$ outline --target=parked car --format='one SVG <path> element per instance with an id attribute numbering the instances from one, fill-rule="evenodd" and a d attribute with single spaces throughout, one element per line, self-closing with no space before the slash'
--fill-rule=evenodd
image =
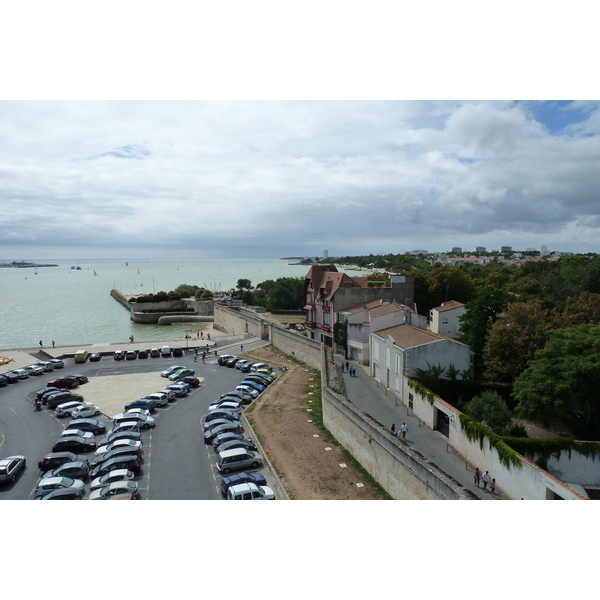
<path id="1" fill-rule="evenodd" d="M 85 402 L 72 410 L 72 418 L 87 418 L 97 416 L 101 414 L 101 409 L 97 406 L 90 402 Z"/>
<path id="2" fill-rule="evenodd" d="M 92 469 L 91 474 L 92 479 L 102 476 L 114 470 L 126 469 L 133 472 L 134 474 L 138 474 L 141 469 L 141 465 L 137 456 L 133 455 L 123 455 L 104 461 Z"/>
<path id="3" fill-rule="evenodd" d="M 175 357 L 179 357 L 184 355 L 184 351 L 183 351 L 182 347 L 178 346 L 174 346 L 172 350 L 172 356 Z"/>
<path id="4" fill-rule="evenodd" d="M 19 376 L 11 371 L 10 372 L 6 372 L 1 375 L 6 379 L 8 383 L 15 383 L 19 381 Z"/>
<path id="5" fill-rule="evenodd" d="M 217 449 L 217 452 L 221 452 L 227 450 L 238 448 L 243 448 L 254 451 L 258 449 L 253 442 L 248 442 L 244 440 L 229 440 L 221 443 Z"/>
<path id="6" fill-rule="evenodd" d="M 253 372 L 257 371 L 259 369 L 268 369 L 271 367 L 266 363 L 260 362 L 256 362 L 251 366 L 250 371 Z"/>
<path id="7" fill-rule="evenodd" d="M 82 374 L 74 374 L 66 376 L 77 380 L 79 384 L 83 384 L 88 382 L 89 380 L 87 376 Z"/>
<path id="8" fill-rule="evenodd" d="M 137 352 L 134 350 L 128 350 L 125 356 L 126 360 L 133 360 L 137 359 Z"/>
<path id="9" fill-rule="evenodd" d="M 89 360 L 91 362 L 100 362 L 102 357 L 100 353 L 92 353 L 91 355 L 90 353 Z"/>
<path id="10" fill-rule="evenodd" d="M 30 376 L 38 376 L 43 374 L 44 372 L 44 368 L 38 365 L 30 365 L 23 368 L 28 371 Z"/>
<path id="11" fill-rule="evenodd" d="M 72 487 L 80 490 L 84 490 L 84 482 L 80 480 L 64 477 L 53 477 L 41 479 L 34 491 L 34 500 L 48 494 L 57 489 L 72 488 Z"/>
<path id="12" fill-rule="evenodd" d="M 221 444 L 228 441 L 237 440 L 245 441 L 251 443 L 253 442 L 252 438 L 245 434 L 241 434 L 230 432 L 226 432 L 218 434 L 213 440 L 212 444 L 217 452 Z"/>
<path id="13" fill-rule="evenodd" d="M 241 470 L 250 468 L 255 469 L 259 467 L 262 463 L 262 458 L 258 452 L 241 448 L 235 448 L 237 449 L 226 450 L 218 453 L 217 464 L 217 468 L 221 473 L 226 474 L 234 470 Z"/>
<path id="14" fill-rule="evenodd" d="M 219 365 L 224 366 L 227 361 L 232 358 L 234 358 L 234 356 L 229 354 L 225 354 L 218 357 L 217 362 Z"/>
<path id="15" fill-rule="evenodd" d="M 149 357 L 150 351 L 151 350 L 144 349 L 140 349 L 138 352 L 138 358 L 141 359 L 145 359 Z"/>
<path id="16" fill-rule="evenodd" d="M 126 412 L 133 409 L 137 408 L 141 408 L 146 410 L 150 413 L 155 411 L 157 404 L 154 400 L 142 398 L 143 399 L 136 400 L 128 403 L 123 406 Z"/>
<path id="17" fill-rule="evenodd" d="M 133 448 L 124 447 L 120 447 L 104 453 L 94 456 L 90 462 L 92 468 L 94 468 L 98 465 L 111 459 L 116 458 L 122 456 L 135 456 L 139 460 L 142 454 L 142 450 Z"/>
<path id="18" fill-rule="evenodd" d="M 160 357 L 160 352 L 158 348 L 152 348 L 150 351 L 150 356 L 151 358 L 155 358 Z"/>
<path id="19" fill-rule="evenodd" d="M 171 350 L 170 346 L 166 345 L 161 348 L 161 356 L 164 357 L 170 357 L 171 355 Z"/>
<path id="20" fill-rule="evenodd" d="M 113 434 L 123 432 L 135 432 L 139 433 L 140 429 L 138 421 L 128 421 L 114 426 L 108 433 L 109 438 Z"/>
<path id="21" fill-rule="evenodd" d="M 0 484 L 13 483 L 19 473 L 21 473 L 26 467 L 26 458 L 22 455 L 14 455 L 0 460 Z"/>
<path id="22" fill-rule="evenodd" d="M 116 481 L 128 481 L 133 480 L 135 476 L 132 471 L 125 469 L 115 469 L 93 480 L 90 484 L 90 491 L 96 490 Z"/>
<path id="23" fill-rule="evenodd" d="M 30 372 L 25 369 L 13 369 L 15 370 L 11 371 L 14 375 L 16 375 L 19 380 L 21 380 L 29 378 L 29 373 Z"/>
<path id="24" fill-rule="evenodd" d="M 96 435 L 106 432 L 106 426 L 104 422 L 95 419 L 89 418 L 75 418 L 66 425 L 65 429 L 73 429 L 90 432 Z"/>
<path id="25" fill-rule="evenodd" d="M 35 499 L 39 500 L 82 500 L 85 493 L 85 488 L 69 487 L 68 488 L 56 489 L 47 494 Z"/>
<path id="26" fill-rule="evenodd" d="M 127 480 L 129 481 L 116 481 L 107 485 L 102 488 L 96 489 L 90 493 L 89 500 L 102 500 L 119 498 L 120 499 L 137 499 L 138 495 L 138 482 Z"/>
<path id="27" fill-rule="evenodd" d="M 227 361 L 226 361 L 225 365 L 229 368 L 234 368 L 237 362 L 240 360 L 239 357 L 234 356 Z"/>
<path id="28" fill-rule="evenodd" d="M 108 444 L 99 446 L 96 451 L 96 456 L 109 452 L 117 448 L 129 448 L 132 453 L 136 453 L 142 450 L 142 444 L 141 440 L 123 439 L 119 439 L 108 443 Z"/>
<path id="29" fill-rule="evenodd" d="M 258 473 L 251 473 L 241 472 L 236 474 L 232 474 L 223 478 L 222 479 L 219 485 L 219 489 L 223 497 L 227 497 L 227 491 L 231 486 L 238 485 L 245 483 L 252 483 L 258 486 L 264 486 L 267 484 L 265 477 Z"/>
<path id="30" fill-rule="evenodd" d="M 42 361 L 34 364 L 38 366 L 43 368 L 44 372 L 50 372 L 54 370 L 54 366 L 52 362 L 48 361 Z"/>
<path id="31" fill-rule="evenodd" d="M 83 438 L 89 440 L 94 440 L 94 434 L 90 431 L 86 431 L 75 429 L 64 429 L 62 433 L 59 435 L 58 439 L 61 439 L 69 437 L 78 437 Z"/>
<path id="32" fill-rule="evenodd" d="M 125 352 L 122 350 L 118 350 L 114 352 L 113 356 L 113 360 L 120 361 L 125 359 Z"/>
<path id="33" fill-rule="evenodd" d="M 211 404 L 208 409 L 209 412 L 219 409 L 230 410 L 235 412 L 239 415 L 242 410 L 242 406 L 239 402 L 223 400 L 221 400 L 217 403 Z"/>
<path id="34" fill-rule="evenodd" d="M 160 376 L 166 378 L 170 375 L 175 372 L 187 368 L 181 365 L 176 365 L 163 370 L 160 374 Z"/>
<path id="35" fill-rule="evenodd" d="M 98 446 L 102 446 L 107 444 L 118 439 L 122 439 L 141 440 L 141 433 L 138 431 L 118 431 L 109 434 L 104 438 L 98 442 Z"/>
<path id="36" fill-rule="evenodd" d="M 62 403 L 57 406 L 55 410 L 55 416 L 60 418 L 63 417 L 70 417 L 75 409 L 79 407 L 85 405 L 80 401 L 71 401 Z"/>
<path id="37" fill-rule="evenodd" d="M 180 382 L 182 380 L 170 384 L 164 389 L 169 391 L 174 392 L 177 397 L 183 397 L 189 393 L 190 389 L 189 384 Z"/>
<path id="38" fill-rule="evenodd" d="M 76 452 L 85 453 L 94 451 L 96 448 L 96 442 L 92 439 L 87 439 L 83 437 L 70 435 L 59 438 L 52 447 L 52 452 Z"/>
<path id="39" fill-rule="evenodd" d="M 166 406 L 169 401 L 169 394 L 162 392 L 157 392 L 146 395 L 146 398 L 156 402 L 157 406 Z"/>
<path id="40" fill-rule="evenodd" d="M 176 381 L 182 378 L 187 376 L 191 376 L 195 375 L 195 371 L 192 369 L 186 368 L 175 371 L 168 376 L 168 379 L 172 381 Z"/>
<path id="41" fill-rule="evenodd" d="M 74 461 L 65 463 L 43 474 L 42 479 L 53 477 L 67 477 L 80 480 L 85 481 L 89 475 L 90 465 L 88 461 Z"/>
<path id="42" fill-rule="evenodd" d="M 42 403 L 47 405 L 49 409 L 50 408 L 56 409 L 59 405 L 64 404 L 68 402 L 77 402 L 83 405 L 84 398 L 82 395 L 69 392 L 59 392 L 48 395 L 44 395 L 42 398 Z"/>
<path id="43" fill-rule="evenodd" d="M 116 426 L 126 422 L 137 422 L 140 429 L 146 429 L 151 428 L 155 426 L 155 421 L 152 417 L 139 413 L 124 412 L 126 413 L 119 413 L 113 417 L 113 422 Z"/>
<path id="44" fill-rule="evenodd" d="M 246 393 L 238 390 L 234 390 L 225 393 L 221 395 L 220 399 L 231 398 L 236 398 L 240 399 L 242 403 L 246 405 L 251 403 L 254 399 L 252 395 Z"/>
<path id="45" fill-rule="evenodd" d="M 260 393 L 266 389 L 266 386 L 255 381 L 250 380 L 246 379 L 240 383 L 240 386 L 246 386 L 252 388 L 256 390 Z"/>
<path id="46" fill-rule="evenodd" d="M 4 375 L 0 375 L 0 387 L 2 387 L 7 386 L 9 382 L 7 377 Z"/>
<path id="47" fill-rule="evenodd" d="M 199 387 L 200 383 L 199 379 L 197 377 L 193 376 L 185 376 L 179 381 L 188 384 L 193 388 Z"/>
<path id="48" fill-rule="evenodd" d="M 207 429 L 213 427 L 209 424 L 216 420 L 239 420 L 239 414 L 237 411 L 226 409 L 221 409 L 217 408 L 210 411 L 205 415 L 204 420 L 204 428 Z"/>
<path id="49" fill-rule="evenodd" d="M 88 458 L 84 455 L 78 455 L 69 451 L 62 452 L 55 452 L 46 454 L 38 463 L 38 468 L 43 472 L 57 467 L 65 463 L 85 460 L 86 462 Z"/>
<path id="50" fill-rule="evenodd" d="M 273 500 L 276 498 L 273 490 L 267 486 L 258 486 L 253 483 L 245 483 L 232 486 L 230 486 L 227 492 L 227 500 Z"/>
<path id="51" fill-rule="evenodd" d="M 61 377 L 50 381 L 46 383 L 48 387 L 54 387 L 64 389 L 69 389 L 77 387 L 79 384 L 78 380 L 70 377 Z"/>
<path id="52" fill-rule="evenodd" d="M 60 359 L 50 359 L 49 362 L 52 363 L 54 369 L 57 369 L 64 368 L 64 361 Z"/>
<path id="53" fill-rule="evenodd" d="M 59 388 L 50 387 L 50 388 L 46 387 L 36 391 L 36 400 L 42 400 L 43 396 L 52 394 L 53 393 L 61 392 L 64 391 Z"/>
<path id="54" fill-rule="evenodd" d="M 235 367 L 237 370 L 241 370 L 245 364 L 252 363 L 252 361 L 248 359 L 241 359 L 236 362 Z"/>
<path id="55" fill-rule="evenodd" d="M 179 397 L 175 390 L 165 387 L 158 391 L 157 393 L 166 395 L 168 401 L 176 400 Z"/>
<path id="56" fill-rule="evenodd" d="M 240 434 L 244 433 L 243 425 L 238 421 L 233 421 L 229 422 L 225 421 L 225 422 L 219 424 L 212 428 L 205 431 L 203 436 L 205 444 L 212 444 L 214 438 L 223 433 L 230 432 Z"/>
<path id="57" fill-rule="evenodd" d="M 253 397 L 254 399 L 258 397 L 259 393 L 256 389 L 250 386 L 241 384 L 237 386 L 236 385 L 236 390 L 247 394 Z"/>

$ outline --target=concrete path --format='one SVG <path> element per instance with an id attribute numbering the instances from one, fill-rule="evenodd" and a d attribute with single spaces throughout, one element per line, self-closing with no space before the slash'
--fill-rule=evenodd
<path id="1" fill-rule="evenodd" d="M 362 411 L 376 420 L 389 430 L 394 423 L 398 432 L 402 424 L 406 423 L 408 430 L 405 442 L 415 449 L 466 488 L 473 492 L 478 498 L 486 500 L 492 499 L 488 492 L 484 492 L 482 483 L 480 488 L 474 485 L 473 472 L 476 466 L 484 473 L 487 465 L 476 465 L 467 464 L 466 460 L 449 445 L 446 437 L 439 432 L 433 430 L 424 424 L 405 406 L 368 374 L 368 368 L 354 363 L 349 363 L 357 369 L 356 376 L 351 376 L 344 370 L 343 379 L 348 399 Z M 494 499 L 508 499 L 497 487 Z M 335 358 L 338 369 L 343 359 L 338 354 Z M 490 478 L 495 475 L 490 472 Z"/>

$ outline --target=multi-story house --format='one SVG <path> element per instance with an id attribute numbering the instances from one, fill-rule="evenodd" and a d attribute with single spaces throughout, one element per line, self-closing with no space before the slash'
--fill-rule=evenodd
<path id="1" fill-rule="evenodd" d="M 460 318 L 466 311 L 464 304 L 453 300 L 441 303 L 443 304 L 430 310 L 430 318 L 429 329 L 434 333 L 454 337 L 459 336 L 460 332 Z"/>
<path id="2" fill-rule="evenodd" d="M 365 277 L 351 277 L 345 273 L 338 272 L 337 268 L 332 265 L 313 265 L 306 276 L 302 294 L 305 300 L 306 319 L 304 323 L 308 330 L 310 337 L 329 346 L 333 346 L 334 317 L 336 312 L 342 311 L 347 308 L 368 303 L 375 300 L 388 301 L 396 301 L 413 308 L 414 302 L 414 278 L 410 276 L 391 275 L 391 286 L 372 287 Z M 382 282 L 373 282 L 377 285 Z"/>

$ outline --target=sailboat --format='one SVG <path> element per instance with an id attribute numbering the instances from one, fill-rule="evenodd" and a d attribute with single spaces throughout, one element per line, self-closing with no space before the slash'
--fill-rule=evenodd
<path id="1" fill-rule="evenodd" d="M 137 274 L 140 274 L 141 273 L 138 267 L 137 272 Z"/>
<path id="2" fill-rule="evenodd" d="M 94 276 L 97 276 L 97 273 L 95 269 L 94 272 Z"/>

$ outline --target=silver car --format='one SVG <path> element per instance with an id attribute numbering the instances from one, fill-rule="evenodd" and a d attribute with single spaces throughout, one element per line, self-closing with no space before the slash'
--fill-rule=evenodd
<path id="1" fill-rule="evenodd" d="M 154 427 L 156 421 L 151 417 L 138 413 L 133 413 L 127 412 L 125 413 L 119 413 L 113 417 L 113 421 L 116 426 L 126 422 L 137 422 L 140 429 L 146 429 Z"/>
<path id="2" fill-rule="evenodd" d="M 107 485 L 116 481 L 126 481 L 133 480 L 135 476 L 133 472 L 127 469 L 116 469 L 93 480 L 90 485 L 90 491 L 102 488 Z"/>
<path id="3" fill-rule="evenodd" d="M 83 403 L 79 401 L 69 401 L 71 402 L 66 402 L 57 406 L 55 410 L 55 417 L 69 417 L 73 414 L 75 409 L 83 405 Z"/>
<path id="4" fill-rule="evenodd" d="M 84 482 L 78 479 L 74 479 L 65 477 L 50 477 L 40 481 L 34 491 L 34 499 L 38 499 L 51 492 L 57 489 L 61 489 L 73 487 L 79 490 L 84 489 Z"/>

